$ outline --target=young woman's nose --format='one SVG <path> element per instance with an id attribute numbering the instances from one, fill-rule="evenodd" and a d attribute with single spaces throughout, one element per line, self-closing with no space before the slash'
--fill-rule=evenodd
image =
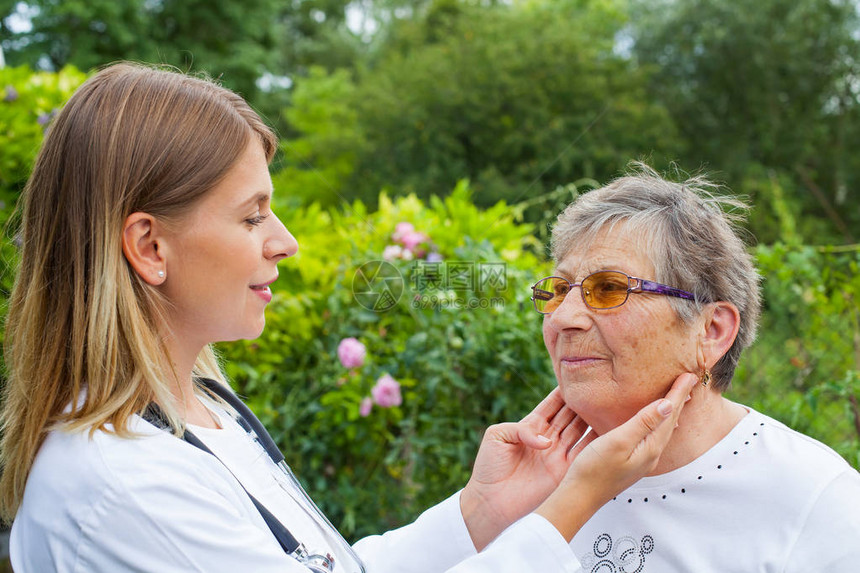
<path id="1" fill-rule="evenodd" d="M 271 217 L 272 221 L 271 234 L 264 244 L 264 256 L 268 259 L 272 259 L 276 262 L 285 258 L 295 255 L 298 251 L 298 244 L 296 240 L 276 215 L 273 213 Z"/>

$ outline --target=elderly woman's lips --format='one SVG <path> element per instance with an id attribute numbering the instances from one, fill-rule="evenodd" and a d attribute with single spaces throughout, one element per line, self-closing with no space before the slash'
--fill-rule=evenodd
<path id="1" fill-rule="evenodd" d="M 562 366 L 570 368 L 586 367 L 596 363 L 601 359 L 594 357 L 566 357 L 561 359 Z"/>

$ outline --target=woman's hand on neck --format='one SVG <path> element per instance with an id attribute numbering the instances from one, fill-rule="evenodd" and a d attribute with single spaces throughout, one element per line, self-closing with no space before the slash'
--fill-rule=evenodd
<path id="1" fill-rule="evenodd" d="M 685 406 L 670 442 L 663 452 L 655 469 L 650 475 L 664 474 L 684 466 L 701 456 L 726 436 L 748 412 L 744 407 L 725 398 L 716 390 L 698 385 L 693 391 L 690 400 Z"/>

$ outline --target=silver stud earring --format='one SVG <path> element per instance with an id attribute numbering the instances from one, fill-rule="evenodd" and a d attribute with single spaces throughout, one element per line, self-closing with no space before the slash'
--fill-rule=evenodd
<path id="1" fill-rule="evenodd" d="M 157 274 L 159 278 L 163 278 L 165 277 L 165 273 L 163 270 L 159 270 L 157 273 Z"/>

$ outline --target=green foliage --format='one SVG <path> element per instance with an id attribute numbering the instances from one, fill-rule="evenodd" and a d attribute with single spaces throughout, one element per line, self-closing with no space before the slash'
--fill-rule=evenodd
<path id="1" fill-rule="evenodd" d="M 13 283 L 17 252 L 13 242 L 14 228 L 12 217 L 18 197 L 25 183 L 49 121 L 77 87 L 85 80 L 86 76 L 70 65 L 57 73 L 35 72 L 23 67 L 0 69 L 0 87 L 2 94 L 0 101 L 0 200 L 0 288 L 0 324 L 5 316 L 7 298 Z"/>
<path id="2" fill-rule="evenodd" d="M 0 161 L 0 188 L 3 194 L 0 198 L 7 207 L 14 203 L 28 176 L 48 122 L 73 92 L 84 80 L 86 76 L 73 67 L 67 67 L 56 73 L 34 72 L 25 66 L 12 68 L 0 68 L 0 88 L 2 92 L 0 103 L 0 147 L 3 151 Z"/>
<path id="3" fill-rule="evenodd" d="M 676 154 L 675 129 L 662 107 L 649 102 L 645 92 L 646 77 L 625 59 L 614 54 L 612 38 L 626 22 L 616 5 L 598 2 L 479 6 L 460 2 L 442 1 L 431 4 L 424 16 L 396 23 L 369 63 L 357 69 L 354 87 L 346 91 L 346 76 L 313 74 L 297 81 L 297 92 L 335 94 L 326 87 L 341 82 L 333 117 L 341 117 L 341 105 L 355 114 L 338 126 L 327 120 L 319 124 L 296 121 L 316 114 L 319 100 L 293 101 L 291 125 L 307 143 L 334 133 L 345 134 L 334 149 L 355 158 L 349 179 L 335 180 L 329 195 L 355 196 L 372 205 L 379 189 L 389 187 L 425 198 L 447 192 L 459 178 L 470 178 L 478 205 L 490 206 L 502 198 L 511 202 L 541 194 L 583 176 L 604 180 L 618 172 L 631 158 L 658 151 L 659 157 Z M 299 160 L 307 157 L 307 165 L 323 173 L 330 167 L 320 146 L 311 154 L 296 153 Z"/>
<path id="4" fill-rule="evenodd" d="M 239 2 L 227 0 L 166 0 L 155 2 L 144 0 L 32 0 L 25 3 L 7 3 L 0 12 L 4 22 L 0 32 L 9 62 L 58 69 L 70 63 L 86 71 L 118 60 L 130 60 L 170 64 L 184 70 L 206 71 L 246 97 L 258 96 L 256 80 L 273 66 L 280 36 L 279 19 L 279 3 L 275 0 L 243 0 Z M 8 16 L 19 8 L 19 4 L 28 6 L 32 13 L 30 29 L 9 29 Z"/>
<path id="5" fill-rule="evenodd" d="M 860 247 L 816 247 L 778 243 L 770 246 L 759 246 L 756 250 L 757 263 L 764 277 L 763 293 L 765 304 L 758 342 L 744 355 L 737 373 L 733 393 L 737 399 L 778 418 L 794 428 L 828 443 L 853 464 L 860 467 L 860 409 L 856 403 L 860 390 L 860 251 Z"/>
<path id="6" fill-rule="evenodd" d="M 745 355 L 736 374 L 733 395 L 739 400 L 780 419 L 793 428 L 819 439 L 833 447 L 856 467 L 860 467 L 860 406 L 857 401 L 860 390 L 860 260 L 860 245 L 814 247 L 802 244 L 800 228 L 816 221 L 800 220 L 795 204 L 786 200 L 783 187 L 791 182 L 770 172 L 767 187 L 759 194 L 764 207 L 772 210 L 781 240 L 771 245 L 759 245 L 755 250 L 757 265 L 764 278 L 763 293 L 764 305 L 758 340 Z"/>
<path id="7" fill-rule="evenodd" d="M 836 0 L 669 0 L 661 2 L 635 2 L 637 18 L 632 28 L 635 39 L 634 55 L 653 72 L 649 94 L 666 106 L 686 145 L 681 162 L 692 167 L 702 165 L 720 171 L 734 190 L 749 194 L 747 186 L 758 187 L 769 184 L 770 174 L 755 181 L 750 176 L 761 167 L 782 179 L 787 201 L 794 202 L 803 213 L 831 223 L 802 234 L 811 243 L 856 239 L 860 228 L 860 211 L 849 207 L 860 201 L 860 164 L 850 144 L 860 136 L 860 110 L 855 79 L 860 71 L 860 20 L 855 2 Z M 779 238 L 760 236 L 762 240 L 771 241 Z M 757 234 L 759 221 L 753 221 Z"/>
<path id="8" fill-rule="evenodd" d="M 449 197 L 425 204 L 412 195 L 392 201 L 382 194 L 377 212 L 370 213 L 358 201 L 344 210 L 325 212 L 315 205 L 278 212 L 301 243 L 300 256 L 284 266 L 262 339 L 223 346 L 228 371 L 282 447 L 300 477 L 346 535 L 359 536 L 412 519 L 418 510 L 464 486 L 482 431 L 492 422 L 520 417 L 554 386 L 554 377 L 541 343 L 540 318 L 528 308 L 528 284 L 547 266 L 529 252 L 535 248 L 529 225 L 514 224 L 510 210 L 502 203 L 483 211 L 473 206 L 467 184 L 461 183 Z M 405 289 L 397 305 L 385 312 L 372 312 L 357 304 L 351 284 L 356 271 L 363 263 L 379 259 L 399 222 L 409 222 L 425 233 L 444 260 L 440 268 L 466 261 L 477 272 L 486 263 L 504 263 L 506 283 L 465 288 L 419 287 L 416 261 L 392 260 L 402 275 Z M 387 372 L 402 384 L 404 404 L 388 409 L 375 406 L 368 417 L 359 416 L 359 406 L 377 379 Z M 335 351 L 341 339 L 353 336 L 366 345 L 369 354 L 364 366 L 350 373 L 339 364 Z M 465 305 L 472 299 L 485 308 L 457 308 L 457 298 Z M 432 307 L 433 298 L 446 302 Z"/>
<path id="9" fill-rule="evenodd" d="M 298 84 L 293 93 L 292 106 L 286 109 L 284 115 L 291 128 L 303 135 L 293 139 L 284 139 L 281 144 L 283 164 L 274 177 L 275 186 L 283 195 L 298 198 L 305 203 L 315 202 L 328 206 L 336 204 L 343 200 L 342 193 L 354 172 L 357 158 L 365 146 L 358 122 L 358 113 L 351 102 L 355 92 L 354 84 L 345 69 L 329 74 L 319 67 L 310 69 L 310 75 Z"/>

